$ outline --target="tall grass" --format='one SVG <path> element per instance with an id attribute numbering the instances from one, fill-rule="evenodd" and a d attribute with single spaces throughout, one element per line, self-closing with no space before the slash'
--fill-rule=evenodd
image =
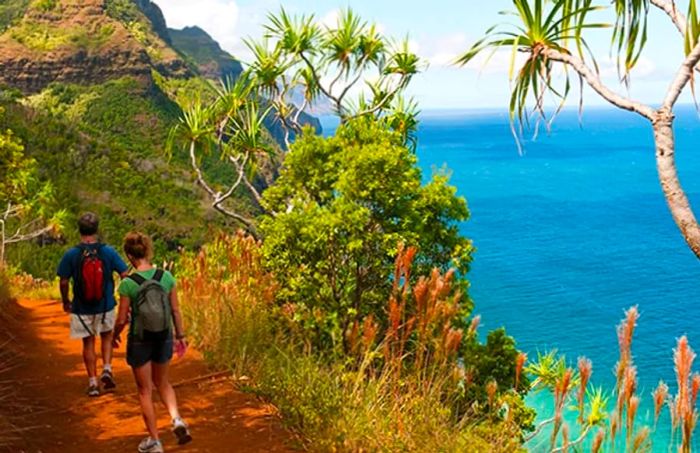
<path id="1" fill-rule="evenodd" d="M 615 370 L 615 387 L 606 395 L 602 389 L 591 388 L 589 384 L 593 363 L 584 357 L 578 360 L 578 372 L 567 366 L 564 357 L 556 357 L 554 353 L 542 355 L 534 362 L 527 365 L 526 370 L 532 375 L 534 384 L 550 389 L 554 394 L 553 417 L 540 423 L 531 439 L 546 426 L 551 425 L 548 452 L 579 451 L 582 445 L 588 441 L 592 452 L 606 451 L 637 452 L 656 451 L 665 447 L 670 452 L 691 453 L 691 439 L 698 420 L 697 398 L 700 391 L 700 374 L 691 370 L 696 356 L 685 336 L 680 337 L 673 352 L 673 362 L 677 380 L 676 394 L 672 396 L 668 385 L 662 380 L 650 395 L 654 408 L 653 426 L 639 426 L 637 418 L 640 403 L 645 396 L 638 394 L 638 376 L 632 353 L 632 343 L 639 316 L 637 306 L 627 309 L 623 319 L 617 327 L 619 357 Z M 664 407 L 668 406 L 671 422 L 671 435 L 667 446 L 653 445 L 651 434 L 656 430 L 658 420 Z M 564 421 L 563 411 L 571 401 L 576 403 L 569 406 L 578 412 L 575 429 L 579 433 L 575 439 L 568 438 L 570 430 Z M 613 407 L 608 411 L 608 401 L 613 401 Z M 576 394 L 569 390 L 578 386 Z"/>
<path id="2" fill-rule="evenodd" d="M 10 343 L 11 339 L 7 327 L 9 322 L 11 322 L 10 307 L 12 296 L 10 278 L 6 269 L 0 263 L 0 322 L 4 327 L 0 333 L 0 450 L 6 449 L 9 451 L 19 439 L 17 435 L 17 430 L 14 424 L 17 407 L 14 401 L 14 385 L 3 378 L 16 364 L 16 357 Z"/>
<path id="3" fill-rule="evenodd" d="M 489 410 L 476 412 L 465 409 L 460 383 L 464 382 L 464 371 L 456 357 L 463 336 L 473 334 L 453 327 L 458 311 L 450 273 L 443 275 L 436 271 L 422 279 L 412 288 L 407 284 L 415 249 L 403 249 L 397 258 L 392 296 L 387 302 L 388 323 L 382 325 L 370 315 L 351 327 L 347 340 L 352 350 L 348 356 L 331 358 L 310 349 L 298 327 L 294 306 L 274 303 L 276 283 L 263 266 L 258 242 L 240 233 L 233 236 L 220 235 L 199 253 L 183 256 L 178 265 L 178 276 L 183 312 L 194 342 L 216 366 L 230 368 L 238 375 L 246 375 L 249 389 L 267 398 L 277 406 L 285 422 L 299 434 L 303 444 L 316 451 L 466 451 L 474 452 L 519 451 L 521 442 L 519 428 L 513 420 L 496 414 L 518 397 L 515 393 L 494 399 Z"/>

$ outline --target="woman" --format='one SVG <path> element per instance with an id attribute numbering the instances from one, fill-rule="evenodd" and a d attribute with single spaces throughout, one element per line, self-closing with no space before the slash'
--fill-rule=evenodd
<path id="1" fill-rule="evenodd" d="M 122 331 L 131 318 L 127 344 L 126 358 L 133 371 L 138 389 L 142 413 L 149 435 L 137 446 L 140 453 L 163 453 L 163 447 L 158 435 L 156 414 L 152 399 L 153 384 L 157 388 L 172 420 L 172 429 L 180 445 L 189 442 L 191 437 L 187 426 L 180 416 L 177 405 L 176 396 L 168 377 L 169 362 L 175 348 L 178 354 L 183 354 L 187 346 L 183 329 L 182 318 L 178 303 L 175 280 L 170 272 L 156 269 L 151 263 L 153 248 L 150 238 L 142 233 L 132 232 L 126 235 L 124 242 L 124 250 L 135 271 L 132 275 L 122 280 L 118 290 L 120 295 L 120 303 L 115 327 L 114 346 L 118 347 Z M 153 300 L 154 294 L 161 295 L 164 301 L 162 312 L 154 315 L 150 311 L 148 316 L 159 316 L 164 320 L 162 330 L 149 330 L 143 327 L 150 322 L 142 318 L 147 311 L 144 307 L 147 297 Z M 169 298 L 170 309 L 166 309 Z M 150 307 L 160 307 L 161 303 Z M 173 343 L 173 326 L 175 338 Z"/>

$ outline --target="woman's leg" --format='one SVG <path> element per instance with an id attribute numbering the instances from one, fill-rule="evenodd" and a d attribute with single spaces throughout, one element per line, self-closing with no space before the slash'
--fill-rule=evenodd
<path id="1" fill-rule="evenodd" d="M 152 362 L 148 362 L 144 365 L 137 368 L 133 368 L 133 371 L 138 389 L 143 418 L 150 436 L 153 439 L 158 439 L 157 422 L 152 397 L 153 384 L 152 383 Z"/>
<path id="2" fill-rule="evenodd" d="M 153 381 L 159 392 L 161 399 L 165 405 L 170 415 L 173 420 L 180 417 L 177 405 L 177 401 L 175 392 L 169 380 L 169 361 L 162 364 L 152 362 L 152 371 Z"/>

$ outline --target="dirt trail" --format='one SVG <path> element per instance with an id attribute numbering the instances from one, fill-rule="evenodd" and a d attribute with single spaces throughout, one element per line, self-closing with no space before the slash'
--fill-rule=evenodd
<path id="1" fill-rule="evenodd" d="M 124 357 L 124 346 L 116 350 L 113 365 L 118 392 L 91 399 L 85 395 L 86 379 L 82 362 L 80 341 L 68 339 L 68 319 L 56 301 L 21 300 L 12 332 L 20 357 L 19 366 L 3 377 L 18 383 L 17 396 L 22 403 L 24 424 L 32 428 L 23 432 L 24 452 L 135 452 L 139 441 L 145 436 L 133 379 Z M 196 351 L 190 349 L 185 357 L 172 363 L 172 381 L 176 386 L 181 412 L 192 428 L 193 442 L 184 446 L 177 446 L 174 437 L 169 431 L 169 421 L 166 411 L 155 395 L 159 417 L 159 425 L 166 452 L 291 452 L 292 438 L 281 426 L 272 408 L 250 396 L 236 391 L 228 378 L 220 376 L 205 378 L 211 374 Z"/>

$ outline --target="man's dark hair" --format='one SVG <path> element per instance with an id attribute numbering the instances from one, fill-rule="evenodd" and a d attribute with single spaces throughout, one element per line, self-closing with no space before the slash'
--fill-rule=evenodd
<path id="1" fill-rule="evenodd" d="M 80 217 L 78 221 L 78 227 L 80 235 L 84 236 L 88 236 L 95 235 L 98 231 L 99 223 L 99 219 L 97 215 L 91 212 L 87 212 Z"/>

